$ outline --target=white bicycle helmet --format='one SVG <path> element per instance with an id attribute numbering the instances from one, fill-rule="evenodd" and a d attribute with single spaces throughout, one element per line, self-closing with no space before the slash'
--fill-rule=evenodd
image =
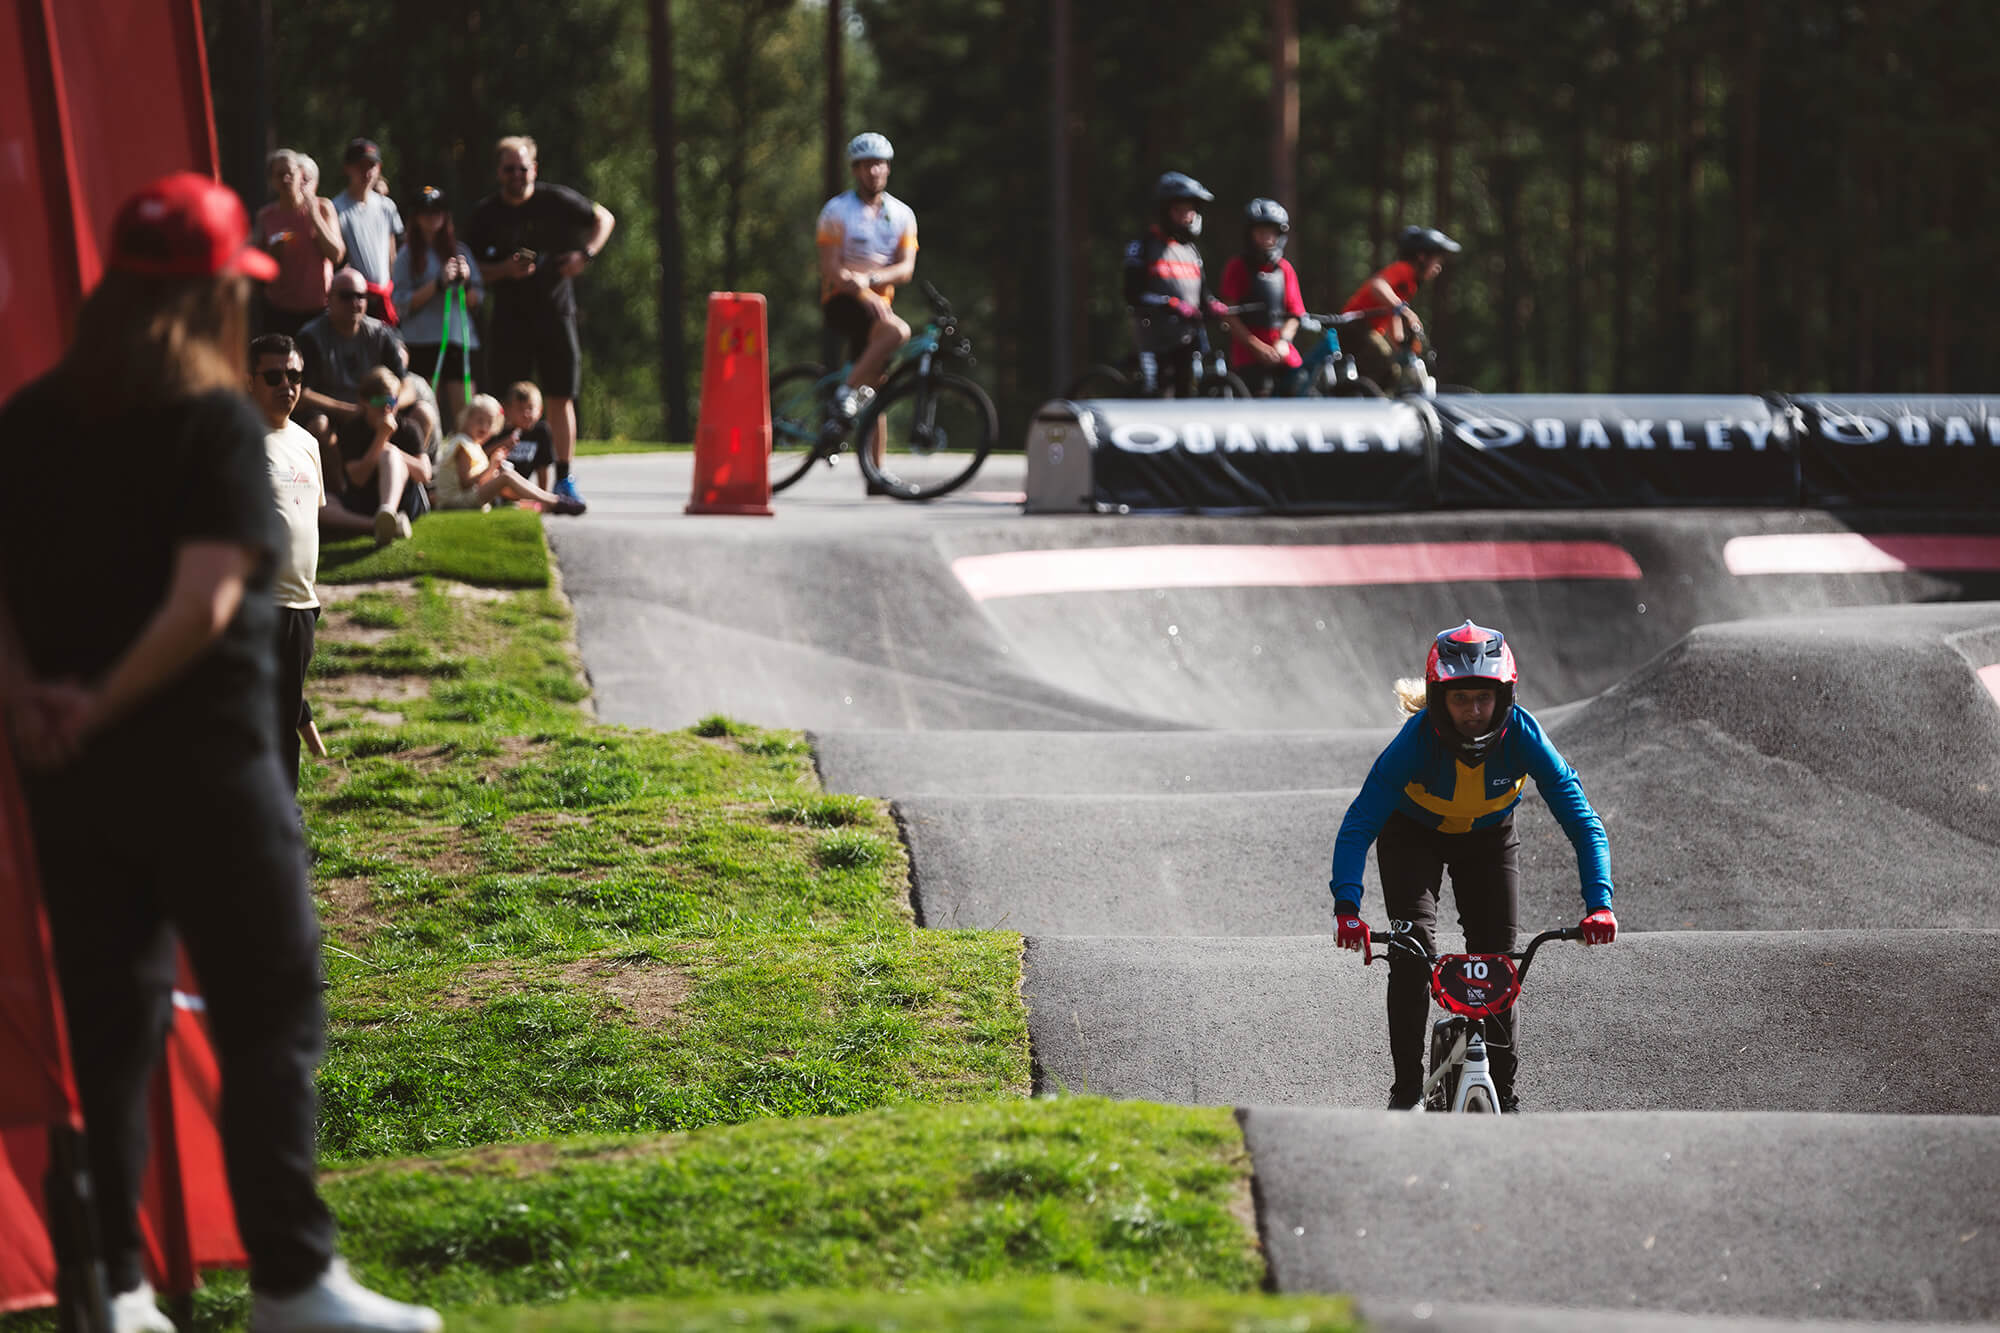
<path id="1" fill-rule="evenodd" d="M 865 160 L 875 160 L 892 161 L 894 157 L 893 147 L 888 139 L 880 133 L 864 132 L 854 137 L 848 145 L 847 151 L 850 164 Z"/>

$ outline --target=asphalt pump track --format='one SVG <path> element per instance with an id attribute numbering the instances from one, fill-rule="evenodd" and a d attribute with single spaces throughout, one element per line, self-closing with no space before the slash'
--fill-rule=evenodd
<path id="1" fill-rule="evenodd" d="M 1661 1330 L 1964 1326 L 2000 1313 L 2000 912 L 1993 899 L 2000 816 L 2000 546 L 1991 521 L 1731 510 L 1407 515 L 1301 520 L 1022 517 L 1018 459 L 993 459 L 969 493 L 927 507 L 864 501 L 853 473 L 823 471 L 779 499 L 777 520 L 684 518 L 685 459 L 593 459 L 590 518 L 550 527 L 603 718 L 680 727 L 713 712 L 809 731 L 828 788 L 891 799 L 908 842 L 920 924 L 1020 930 L 1037 1087 L 1237 1108 L 1254 1162 L 1260 1232 L 1277 1289 L 1356 1292 L 1377 1328 Z M 1385 971 L 1332 948 L 1326 866 L 1344 805 L 1399 720 L 1388 690 L 1439 627 L 1470 617 L 1507 630 L 1523 665 L 1522 697 L 1580 773 L 1609 833 L 1622 936 L 1613 948 L 1546 947 L 1521 1002 L 1523 1115 L 1482 1119 L 1381 1111 L 1386 1090 Z M 1530 789 L 1521 811 L 1524 928 L 1572 924 L 1579 912 L 1572 851 Z"/>

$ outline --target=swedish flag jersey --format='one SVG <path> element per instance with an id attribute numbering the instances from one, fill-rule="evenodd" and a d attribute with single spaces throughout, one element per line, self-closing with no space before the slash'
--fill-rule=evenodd
<path id="1" fill-rule="evenodd" d="M 1392 813 L 1400 813 L 1438 831 L 1452 835 L 1495 825 L 1507 818 L 1532 776 L 1543 800 L 1576 848 L 1583 900 L 1591 910 L 1609 906 L 1612 894 L 1607 841 L 1601 820 L 1584 795 L 1576 773 L 1552 745 L 1530 713 L 1518 705 L 1512 708 L 1506 730 L 1479 765 L 1468 766 L 1438 737 L 1426 713 L 1413 715 L 1376 761 L 1345 816 L 1334 849 L 1330 886 L 1336 901 L 1360 905 L 1367 852 Z"/>

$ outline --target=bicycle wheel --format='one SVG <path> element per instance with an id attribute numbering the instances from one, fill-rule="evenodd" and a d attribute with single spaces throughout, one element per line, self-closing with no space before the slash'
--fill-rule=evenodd
<path id="1" fill-rule="evenodd" d="M 1432 1030 L 1427 1071 L 1433 1077 L 1451 1056 L 1458 1038 L 1458 1020 L 1446 1019 L 1435 1023 Z M 1433 1086 L 1426 1100 L 1426 1109 L 1433 1112 L 1449 1112 L 1455 1100 L 1459 1071 L 1454 1067 L 1445 1077 Z"/>
<path id="2" fill-rule="evenodd" d="M 1498 1110 L 1484 1085 L 1475 1085 L 1467 1090 L 1464 1113 L 1497 1114 Z"/>
<path id="3" fill-rule="evenodd" d="M 1138 396 L 1132 378 L 1122 370 L 1109 364 L 1097 363 L 1089 366 L 1077 375 L 1064 390 L 1063 398 L 1079 401 L 1102 398 L 1128 398 Z"/>
<path id="4" fill-rule="evenodd" d="M 954 374 L 938 373 L 927 379 L 913 373 L 886 386 L 857 420 L 854 430 L 857 457 L 867 478 L 898 500 L 929 500 L 956 489 L 972 477 L 997 442 L 999 431 L 997 409 L 979 385 Z M 887 422 L 887 447 L 883 463 L 878 467 L 867 444 L 877 420 Z"/>
<path id="5" fill-rule="evenodd" d="M 775 495 L 797 482 L 818 458 L 829 455 L 820 447 L 820 433 L 828 413 L 830 389 L 822 390 L 821 383 L 828 373 L 819 364 L 803 363 L 784 368 L 771 377 L 770 398 L 772 429 L 772 451 L 770 459 L 770 489 Z"/>

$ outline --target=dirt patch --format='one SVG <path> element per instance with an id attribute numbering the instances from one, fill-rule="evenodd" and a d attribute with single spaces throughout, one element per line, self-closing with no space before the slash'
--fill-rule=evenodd
<path id="1" fill-rule="evenodd" d="M 362 943 L 373 933 L 376 923 L 372 906 L 372 890 L 368 881 L 357 876 L 323 880 L 314 886 L 315 896 L 323 908 L 321 916 L 323 926 L 327 932 L 349 943 Z"/>
<path id="2" fill-rule="evenodd" d="M 430 678 L 420 675 L 386 675 L 362 672 L 333 675 L 314 675 L 307 683 L 307 695 L 317 704 L 322 700 L 336 703 L 375 702 L 412 702 L 429 696 Z"/>
<path id="3" fill-rule="evenodd" d="M 415 598 L 415 588 L 409 579 L 319 585 L 317 592 L 322 604 L 336 604 L 370 593 L 382 594 L 403 599 Z M 510 599 L 522 589 L 486 587 L 439 579 L 432 586 L 450 596 L 470 601 L 500 602 Z"/>
<path id="4" fill-rule="evenodd" d="M 569 1164 L 607 1163 L 673 1155 L 687 1135 L 678 1133 L 601 1144 L 573 1142 L 523 1142 L 486 1145 L 444 1158 L 387 1159 L 333 1168 L 321 1173 L 321 1179 L 364 1177 L 385 1172 L 418 1172 L 472 1176 L 519 1175 L 543 1172 Z"/>
<path id="5" fill-rule="evenodd" d="M 695 987 L 692 979 L 684 970 L 656 960 L 629 963 L 610 959 L 582 959 L 564 966 L 559 974 L 565 982 L 610 998 L 619 1005 L 638 1026 L 652 1028 L 670 1024 Z"/>
<path id="6" fill-rule="evenodd" d="M 522 966 L 516 962 L 497 962 L 477 965 L 464 970 L 453 983 L 435 996 L 435 1002 L 447 1010 L 460 1011 L 482 1004 L 492 997 L 489 992 L 504 983 L 518 983 L 522 977 Z"/>

